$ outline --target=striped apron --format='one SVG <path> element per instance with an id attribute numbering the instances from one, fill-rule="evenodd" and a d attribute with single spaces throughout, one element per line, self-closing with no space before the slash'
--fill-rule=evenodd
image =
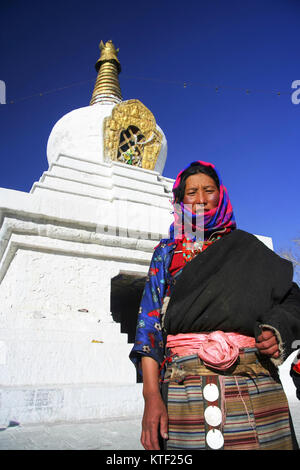
<path id="1" fill-rule="evenodd" d="M 164 441 L 165 450 L 187 449 L 194 450 L 286 450 L 296 449 L 297 444 L 294 435 L 289 412 L 288 402 L 278 375 L 277 370 L 269 361 L 263 361 L 258 357 L 256 348 L 246 348 L 241 350 L 238 359 L 231 368 L 225 371 L 217 371 L 205 365 L 198 355 L 180 356 L 173 357 L 167 366 L 161 388 L 163 398 L 167 407 L 169 420 L 168 440 Z"/>

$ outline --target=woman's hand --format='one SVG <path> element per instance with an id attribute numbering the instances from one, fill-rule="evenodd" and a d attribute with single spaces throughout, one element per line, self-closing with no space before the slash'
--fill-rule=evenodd
<path id="1" fill-rule="evenodd" d="M 141 443 L 146 450 L 160 450 L 158 438 L 158 431 L 160 427 L 161 436 L 165 439 L 167 438 L 168 424 L 168 417 L 166 408 L 160 393 L 158 375 L 158 363 L 150 357 L 143 357 L 142 360 L 143 382 L 143 394 L 145 402 L 144 415 L 143 414 L 142 426 Z"/>
<path id="2" fill-rule="evenodd" d="M 278 342 L 275 333 L 270 329 L 263 329 L 261 334 L 257 339 L 256 346 L 260 353 L 268 356 L 274 358 L 278 358 L 280 354 Z"/>
<path id="3" fill-rule="evenodd" d="M 143 418 L 142 423 L 142 427 L 141 442 L 143 446 L 147 450 L 160 450 L 158 438 L 158 433 L 159 427 L 161 436 L 165 439 L 169 436 L 167 435 L 168 425 L 168 417 L 166 408 L 164 403 L 161 397 L 160 393 L 156 393 L 145 396 L 145 405 Z"/>

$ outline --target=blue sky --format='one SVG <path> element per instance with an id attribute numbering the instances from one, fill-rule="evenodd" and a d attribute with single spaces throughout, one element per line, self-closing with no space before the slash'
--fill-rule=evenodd
<path id="1" fill-rule="evenodd" d="M 66 112 L 88 105 L 96 78 L 94 65 L 99 56 L 99 41 L 111 39 L 120 50 L 119 57 L 122 67 L 120 81 L 123 99 L 139 99 L 153 112 L 168 141 L 168 156 L 163 175 L 172 178 L 191 161 L 200 159 L 214 163 L 220 172 L 231 199 L 239 228 L 254 233 L 272 237 L 276 251 L 291 245 L 293 239 L 300 236 L 299 200 L 299 177 L 300 169 L 299 146 L 300 106 L 292 103 L 292 82 L 300 79 L 299 42 L 300 20 L 300 0 L 262 0 L 242 1 L 225 0 L 189 1 L 165 0 L 118 2 L 104 2 L 97 0 L 34 1 L 0 0 L 0 7 L 0 79 L 6 83 L 6 105 L 0 105 L 0 150 L 1 160 L 0 187 L 27 192 L 47 169 L 46 146 L 52 127 Z"/>

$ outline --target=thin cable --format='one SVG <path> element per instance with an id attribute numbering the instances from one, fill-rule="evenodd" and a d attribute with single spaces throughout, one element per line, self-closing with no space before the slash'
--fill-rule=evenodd
<path id="1" fill-rule="evenodd" d="M 49 94 L 64 90 L 83 84 L 91 82 L 95 82 L 95 79 L 89 79 L 91 80 L 87 80 L 79 82 L 78 82 L 68 85 L 54 89 L 42 92 L 41 92 L 31 95 L 21 98 L 15 100 L 11 100 L 6 104 L 14 104 L 23 101 L 35 98 L 36 97 L 40 97 Z"/>
<path id="2" fill-rule="evenodd" d="M 229 86 L 219 85 L 206 84 L 197 82 L 192 82 L 158 79 L 160 78 L 142 77 L 132 76 L 126 75 L 122 75 L 122 78 L 132 80 L 138 80 L 147 81 L 165 84 L 170 85 L 175 85 L 180 86 L 184 88 L 191 87 L 198 87 L 214 89 L 217 92 L 224 90 L 228 90 L 245 93 L 249 95 L 255 93 L 275 94 L 279 96 L 283 94 L 290 94 L 290 92 L 284 92 L 276 90 L 258 89 L 248 89 Z M 96 79 L 85 80 L 54 89 L 36 93 L 25 97 L 8 101 L 6 104 L 13 104 L 50 94 L 60 91 L 66 90 L 73 87 L 88 83 L 95 83 Z"/>
<path id="3" fill-rule="evenodd" d="M 286 94 L 290 94 L 290 92 L 282 92 L 277 90 L 257 89 L 248 89 L 229 86 L 223 85 L 218 85 L 206 84 L 197 82 L 175 81 L 165 80 L 153 78 L 130 76 L 123 75 L 122 78 L 134 79 L 139 80 L 151 81 L 160 83 L 175 84 L 183 86 L 185 88 L 189 86 L 196 86 L 215 89 L 216 92 L 222 89 L 242 92 L 246 92 L 247 94 L 252 93 L 272 93 L 277 95 Z"/>

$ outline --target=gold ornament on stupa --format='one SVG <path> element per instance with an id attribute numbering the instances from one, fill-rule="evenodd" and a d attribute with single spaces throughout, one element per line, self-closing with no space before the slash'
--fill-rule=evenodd
<path id="1" fill-rule="evenodd" d="M 106 162 L 111 160 L 151 170 L 154 170 L 160 151 L 162 143 L 162 134 L 157 128 L 155 119 L 151 111 L 138 100 L 133 99 L 121 103 L 115 106 L 112 111 L 111 117 L 104 118 L 104 154 Z"/>
<path id="2" fill-rule="evenodd" d="M 106 104 L 107 103 L 121 103 L 122 98 L 118 76 L 121 70 L 120 63 L 117 56 L 119 49 L 116 50 L 114 45 L 111 40 L 107 41 L 104 45 L 102 39 L 99 46 L 101 52 L 100 57 L 95 65 L 96 70 L 98 73 L 96 82 L 90 103 L 90 105 L 98 103 Z"/>
<path id="3" fill-rule="evenodd" d="M 90 105 L 101 104 L 114 104 L 112 111 L 111 116 L 104 119 L 103 128 L 104 156 L 105 162 L 114 161 L 151 170 L 154 170 L 161 148 L 163 136 L 157 127 L 155 119 L 151 111 L 138 100 L 135 99 L 122 102 L 122 98 L 118 76 L 121 70 L 121 66 L 117 56 L 118 51 L 110 39 L 105 44 L 101 41 L 99 46 L 101 53 L 100 57 L 95 66 L 98 73 Z"/>

